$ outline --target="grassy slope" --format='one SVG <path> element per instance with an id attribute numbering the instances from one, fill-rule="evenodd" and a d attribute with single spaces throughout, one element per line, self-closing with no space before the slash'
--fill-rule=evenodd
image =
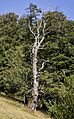
<path id="1" fill-rule="evenodd" d="M 46 115 L 45 115 L 42 113 L 38 111 L 37 111 L 33 113 L 29 111 L 27 107 L 23 108 L 25 107 L 21 104 L 17 102 L 7 99 L 3 97 L 0 97 L 0 119 L 41 119 L 39 118 L 44 119 L 49 119 L 51 118 L 47 118 Z"/>

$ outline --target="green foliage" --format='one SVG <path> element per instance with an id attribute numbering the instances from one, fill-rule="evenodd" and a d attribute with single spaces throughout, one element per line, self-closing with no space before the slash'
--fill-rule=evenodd
<path id="1" fill-rule="evenodd" d="M 30 87 L 30 82 L 32 81 L 27 81 L 29 77 L 29 76 L 31 73 L 30 64 L 27 63 L 31 62 L 29 60 L 29 43 L 27 43 L 27 38 L 28 38 L 26 30 L 27 29 L 22 26 L 22 21 L 24 25 L 25 22 L 26 24 L 26 20 L 24 18 L 23 21 L 19 20 L 19 22 L 18 23 L 17 15 L 13 13 L 10 13 L 5 15 L 0 16 L 0 91 L 3 91 L 8 94 L 11 93 L 9 94 L 19 95 L 21 96 L 28 91 Z M 25 34 L 24 32 L 25 30 Z"/>
<path id="2" fill-rule="evenodd" d="M 58 103 L 56 101 L 53 106 L 52 104 L 50 108 L 49 104 L 47 105 L 48 107 L 49 112 L 53 117 L 55 119 L 73 119 L 74 117 L 74 86 L 72 89 L 72 83 L 71 85 L 72 81 L 69 85 L 67 82 L 68 86 L 65 93 L 63 93 L 65 94 L 61 96 L 61 100 L 59 100 Z"/>
<path id="3" fill-rule="evenodd" d="M 40 68 L 42 63 L 47 60 L 49 62 L 46 62 L 44 68 L 40 74 L 40 78 L 39 85 L 40 83 L 39 90 L 38 107 L 50 112 L 49 113 L 56 119 L 68 119 L 66 118 L 73 119 L 74 117 L 73 113 L 74 111 L 73 107 L 74 105 L 74 55 L 74 21 L 67 20 L 63 13 L 55 12 L 48 12 L 43 14 L 43 16 L 46 22 L 46 32 L 48 32 L 48 35 L 46 35 L 45 39 L 38 53 L 38 68 Z M 34 38 L 30 32 L 28 28 L 28 20 L 27 18 L 28 16 L 20 18 L 14 13 L 8 13 L 8 14 L 0 16 L 0 91 L 4 92 L 7 94 L 13 94 L 13 96 L 21 96 L 23 99 L 23 95 L 26 94 L 27 100 L 31 100 L 32 94 L 33 81 L 32 70 L 32 57 L 31 52 L 34 41 Z M 40 13 L 40 11 L 34 11 L 35 9 L 36 10 L 37 6 L 33 6 L 35 7 L 32 12 L 39 13 Z M 36 25 L 33 21 L 31 26 L 36 28 Z"/>
<path id="4" fill-rule="evenodd" d="M 43 19 L 45 19 L 47 24 L 47 28 L 50 33 L 48 34 L 53 35 L 59 34 L 62 35 L 65 33 L 65 29 L 67 22 L 65 15 L 61 12 L 57 12 L 56 11 L 52 12 L 46 12 L 43 17 L 45 18 Z"/>

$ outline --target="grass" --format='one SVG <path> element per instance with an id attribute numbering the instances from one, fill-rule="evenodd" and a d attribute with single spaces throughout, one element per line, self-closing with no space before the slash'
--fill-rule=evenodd
<path id="1" fill-rule="evenodd" d="M 9 99 L 3 98 L 5 97 L 0 97 L 0 119 L 41 119 L 39 118 L 44 119 L 51 119 L 49 118 L 44 114 L 38 111 L 34 112 L 34 113 L 29 111 L 29 109 L 28 108 L 23 106 L 24 105 L 15 101 L 13 101 Z"/>

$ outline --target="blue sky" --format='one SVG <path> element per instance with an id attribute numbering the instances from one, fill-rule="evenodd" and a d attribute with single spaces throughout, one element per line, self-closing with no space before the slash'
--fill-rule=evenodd
<path id="1" fill-rule="evenodd" d="M 69 18 L 67 19 L 71 19 L 74 20 L 74 0 L 0 0 L 0 14 L 4 14 L 10 12 L 15 12 L 15 13 L 20 15 L 20 17 L 23 13 L 24 15 L 25 8 L 27 8 L 30 2 L 31 2 L 38 5 L 41 9 L 42 8 L 43 11 L 52 10 L 56 8 L 57 7 L 59 7 L 59 11 L 65 12 L 63 13 Z"/>

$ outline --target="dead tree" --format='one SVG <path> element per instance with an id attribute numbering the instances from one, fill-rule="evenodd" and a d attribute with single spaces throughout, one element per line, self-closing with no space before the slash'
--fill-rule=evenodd
<path id="1" fill-rule="evenodd" d="M 37 105 L 38 97 L 39 93 L 38 88 L 39 90 L 39 75 L 40 71 L 44 68 L 44 65 L 46 61 L 42 63 L 42 65 L 40 69 L 36 68 L 39 66 L 37 66 L 38 62 L 38 52 L 45 38 L 46 33 L 47 35 L 45 28 L 46 28 L 46 24 L 45 20 L 42 19 L 41 21 L 37 21 L 37 27 L 36 31 L 33 30 L 30 24 L 30 21 L 29 24 L 29 29 L 30 31 L 33 35 L 35 40 L 32 48 L 32 55 L 33 65 L 32 63 L 33 69 L 33 80 L 34 78 L 33 87 L 33 99 L 31 105 L 31 110 L 34 111 L 36 109 Z"/>

